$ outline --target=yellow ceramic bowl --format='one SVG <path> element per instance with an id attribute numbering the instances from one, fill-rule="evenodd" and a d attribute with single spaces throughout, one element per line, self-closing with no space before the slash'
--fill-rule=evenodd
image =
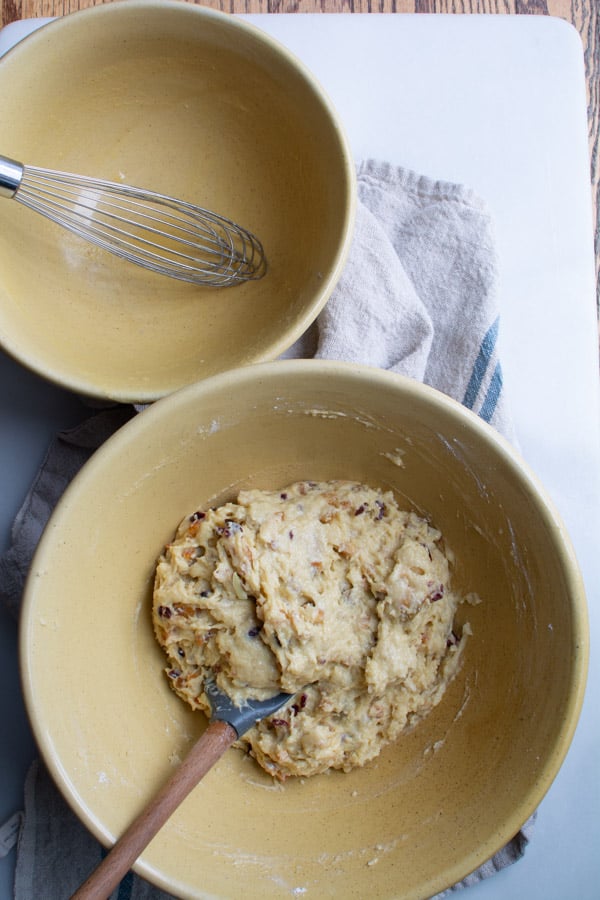
<path id="1" fill-rule="evenodd" d="M 182 517 L 196 508 L 232 497 L 241 487 L 279 488 L 296 479 L 352 478 L 394 490 L 402 503 L 430 516 L 456 554 L 456 586 L 479 594 L 484 602 L 468 611 L 473 630 L 461 672 L 431 716 L 363 769 L 276 784 L 239 751 L 230 749 L 148 848 L 136 867 L 139 873 L 179 897 L 274 898 L 298 893 L 316 897 L 426 898 L 468 874 L 511 838 L 538 805 L 562 763 L 575 728 L 584 689 L 587 658 L 586 604 L 580 575 L 564 527 L 539 486 L 512 449 L 485 424 L 451 400 L 426 387 L 386 372 L 337 363 L 290 361 L 263 364 L 215 376 L 158 402 L 125 426 L 98 451 L 69 488 L 45 532 L 28 581 L 22 623 L 22 674 L 27 705 L 44 759 L 72 807 L 101 842 L 111 843 L 156 791 L 206 725 L 202 714 L 191 712 L 166 684 L 163 655 L 153 638 L 149 608 L 155 560 Z"/>
<path id="2" fill-rule="evenodd" d="M 277 357 L 304 331 L 322 308 L 340 273 L 351 237 L 355 200 L 355 168 L 335 110 L 309 71 L 277 42 L 245 21 L 191 4 L 149 0 L 130 0 L 96 7 L 53 21 L 18 45 L 0 61 L 0 153 L 33 165 L 85 174 L 156 190 L 215 210 L 249 228 L 262 240 L 268 259 L 268 274 L 260 281 L 229 289 L 199 288 L 141 270 L 89 245 L 13 202 L 0 202 L 0 346 L 38 373 L 83 394 L 122 401 L 149 401 L 215 372 Z"/>

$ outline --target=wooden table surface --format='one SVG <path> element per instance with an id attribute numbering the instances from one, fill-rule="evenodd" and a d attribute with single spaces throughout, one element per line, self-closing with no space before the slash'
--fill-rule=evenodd
<path id="1" fill-rule="evenodd" d="M 439 13 L 466 14 L 474 13 L 497 14 L 533 14 L 558 16 L 572 23 L 579 33 L 583 44 L 588 97 L 588 131 L 590 155 L 590 175 L 591 193 L 595 214 L 595 240 L 598 307 L 600 311 L 600 35 L 600 0 L 202 0 L 202 4 L 227 12 L 242 13 Z M 61 15 L 112 0 L 0 0 L 0 24 L 4 25 L 22 18 Z"/>

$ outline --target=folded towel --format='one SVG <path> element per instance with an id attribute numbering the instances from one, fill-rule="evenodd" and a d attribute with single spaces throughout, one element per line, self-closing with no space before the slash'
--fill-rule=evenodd
<path id="1" fill-rule="evenodd" d="M 482 201 L 464 186 L 445 183 L 384 163 L 368 160 L 358 167 L 359 200 L 354 238 L 341 279 L 314 326 L 284 355 L 351 361 L 385 368 L 431 385 L 468 406 L 511 441 L 514 435 L 503 389 L 499 358 L 498 273 L 491 218 Z M 19 840 L 15 886 L 15 900 L 38 898 L 60 900 L 70 894 L 99 862 L 104 851 L 71 812 L 41 763 L 35 762 L 29 773 L 25 790 L 25 817 Z M 25 578 L 41 532 L 66 485 L 97 447 L 137 412 L 132 406 L 117 406 L 94 414 L 83 426 L 57 435 L 14 524 L 11 547 L 0 560 L 0 596 L 17 616 Z M 507 846 L 482 867 L 438 897 L 480 881 L 522 857 L 533 827 L 533 817 Z M 111 897 L 121 900 L 165 900 L 170 896 L 130 873 Z"/>
<path id="2" fill-rule="evenodd" d="M 466 405 L 513 442 L 515 437 L 504 395 L 499 357 L 498 268 L 491 216 L 480 197 L 464 186 L 434 180 L 405 169 L 374 161 L 365 161 L 357 168 L 359 199 L 353 243 L 341 279 L 313 329 L 285 355 L 343 360 L 381 367 L 426 383 Z"/>

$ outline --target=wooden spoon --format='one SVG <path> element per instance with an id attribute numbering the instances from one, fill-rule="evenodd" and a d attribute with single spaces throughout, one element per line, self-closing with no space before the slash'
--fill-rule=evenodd
<path id="1" fill-rule="evenodd" d="M 175 810 L 232 743 L 257 722 L 276 711 L 290 699 L 291 694 L 282 693 L 263 701 L 250 700 L 241 708 L 237 706 L 212 681 L 204 687 L 211 704 L 211 715 L 208 727 L 191 749 L 179 767 L 142 812 L 132 823 L 89 877 L 72 896 L 72 900 L 106 900 L 142 852 Z"/>

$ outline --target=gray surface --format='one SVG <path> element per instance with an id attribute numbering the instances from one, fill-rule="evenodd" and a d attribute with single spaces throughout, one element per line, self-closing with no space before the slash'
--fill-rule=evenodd
<path id="1" fill-rule="evenodd" d="M 55 432 L 74 425 L 90 415 L 90 411 L 76 396 L 49 384 L 31 373 L 0 351 L 0 471 L 1 475 L 0 508 L 0 553 L 9 545 L 12 522 L 25 496 Z M 36 753 L 21 695 L 18 667 L 18 624 L 0 607 L 0 720 L 2 724 L 0 746 L 0 823 L 4 822 L 12 813 L 22 808 L 25 772 Z M 11 897 L 15 856 L 14 848 L 7 857 L 0 859 L 0 900 Z"/>

